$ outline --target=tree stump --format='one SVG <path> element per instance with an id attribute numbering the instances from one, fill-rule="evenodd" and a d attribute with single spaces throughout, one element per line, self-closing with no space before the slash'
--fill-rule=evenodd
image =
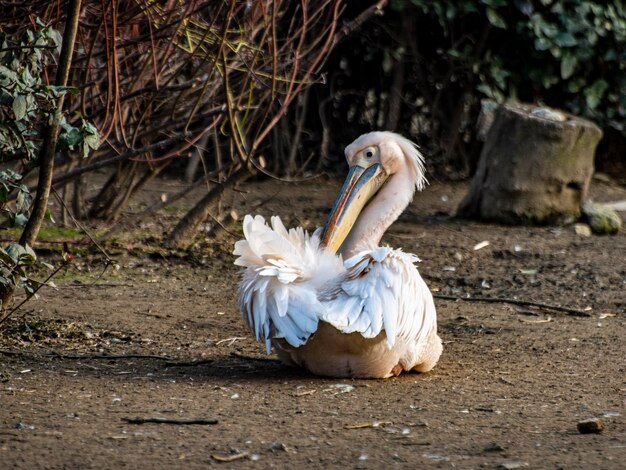
<path id="1" fill-rule="evenodd" d="M 593 172 L 595 148 L 602 136 L 602 130 L 592 122 L 548 108 L 517 104 L 500 106 L 496 109 L 493 123 L 489 130 L 469 192 L 460 204 L 457 215 L 464 217 L 510 224 L 560 224 L 569 223 L 579 218 L 581 213 L 581 203 L 585 199 Z"/>

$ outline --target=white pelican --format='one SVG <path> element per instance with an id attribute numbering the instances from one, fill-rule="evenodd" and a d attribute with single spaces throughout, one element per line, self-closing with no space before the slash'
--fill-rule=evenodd
<path id="1" fill-rule="evenodd" d="M 399 375 L 403 371 L 427 372 L 435 366 L 442 351 L 442 344 L 437 332 L 436 313 L 432 295 L 414 265 L 419 259 L 414 255 L 378 245 L 384 233 L 410 203 L 416 189 L 421 190 L 426 182 L 422 157 L 413 143 L 402 136 L 389 132 L 373 132 L 361 136 L 346 148 L 345 153 L 350 169 L 347 178 L 333 207 L 322 235 L 320 228 L 311 236 L 301 228 L 286 230 L 279 217 L 271 217 L 271 228 L 261 216 L 246 216 L 243 223 L 244 239 L 235 244 L 236 264 L 245 268 L 239 290 L 239 303 L 244 319 L 257 338 L 266 341 L 268 354 L 273 346 L 283 363 L 304 367 L 314 374 L 334 377 L 383 378 Z"/>

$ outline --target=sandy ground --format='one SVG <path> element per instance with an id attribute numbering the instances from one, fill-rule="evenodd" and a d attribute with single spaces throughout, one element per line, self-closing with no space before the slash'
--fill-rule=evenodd
<path id="1" fill-rule="evenodd" d="M 626 233 L 611 237 L 582 237 L 570 227 L 505 227 L 459 221 L 450 217 L 468 186 L 435 182 L 418 198 L 384 240 L 422 257 L 419 269 L 433 291 L 439 295 L 496 297 L 541 302 L 578 309 L 585 316 L 500 302 L 495 303 L 436 300 L 445 353 L 437 367 L 427 375 L 409 374 L 386 380 L 336 380 L 319 378 L 281 365 L 246 333 L 235 304 L 237 273 L 230 250 L 236 237 L 222 231 L 217 238 L 202 239 L 190 253 L 169 253 L 159 247 L 160 230 L 167 230 L 169 212 L 141 227 L 151 233 L 125 254 L 124 245 L 110 248 L 120 269 L 109 269 L 102 275 L 99 255 L 79 256 L 75 264 L 56 278 L 57 289 L 45 289 L 38 300 L 27 303 L 0 334 L 0 467 L 9 469 L 58 468 L 364 468 L 471 468 L 622 469 L 626 460 Z M 322 223 L 341 182 L 320 180 L 294 185 L 278 182 L 250 183 L 233 197 L 239 213 L 280 214 L 287 223 L 312 228 Z M 626 199 L 626 190 L 597 182 L 593 192 L 597 200 Z M 600 418 L 606 426 L 601 434 L 579 434 L 576 423 L 586 418 Z M 198 424 L 132 424 L 129 418 L 202 419 Z M 175 191 L 180 182 L 161 182 L 150 195 Z M 477 251 L 472 247 L 486 239 L 491 244 Z M 50 251 L 48 261 L 58 263 L 58 255 Z"/>

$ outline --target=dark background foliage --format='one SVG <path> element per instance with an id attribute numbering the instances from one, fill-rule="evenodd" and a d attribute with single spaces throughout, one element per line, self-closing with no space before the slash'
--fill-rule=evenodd
<path id="1" fill-rule="evenodd" d="M 436 168 L 438 176 L 461 177 L 472 174 L 481 147 L 477 125 L 482 102 L 516 100 L 555 107 L 591 119 L 603 128 L 605 137 L 598 151 L 597 163 L 600 169 L 617 171 L 625 168 L 626 100 L 626 13 L 622 0 L 607 2 L 534 0 L 395 1 L 381 15 L 334 49 L 325 67 L 327 85 L 318 87 L 308 95 L 307 142 L 311 147 L 326 141 L 331 149 L 321 148 L 331 163 L 341 154 L 341 146 L 359 134 L 375 128 L 395 130 L 415 138 Z M 300 110 L 292 108 L 291 121 L 297 124 Z M 353 2 L 345 13 L 348 17 L 358 9 Z M 301 159 L 306 160 L 306 149 Z"/>

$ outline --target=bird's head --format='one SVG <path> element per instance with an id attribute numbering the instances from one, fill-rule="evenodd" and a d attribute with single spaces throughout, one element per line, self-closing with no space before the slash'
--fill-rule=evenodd
<path id="1" fill-rule="evenodd" d="M 367 204 L 394 175 L 402 173 L 411 181 L 409 200 L 415 190 L 421 190 L 426 183 L 423 159 L 415 144 L 409 140 L 395 133 L 384 131 L 376 131 L 361 136 L 345 148 L 345 153 L 349 166 L 349 173 L 329 215 L 322 239 L 322 244 L 335 253 L 344 241 L 362 210 Z"/>

